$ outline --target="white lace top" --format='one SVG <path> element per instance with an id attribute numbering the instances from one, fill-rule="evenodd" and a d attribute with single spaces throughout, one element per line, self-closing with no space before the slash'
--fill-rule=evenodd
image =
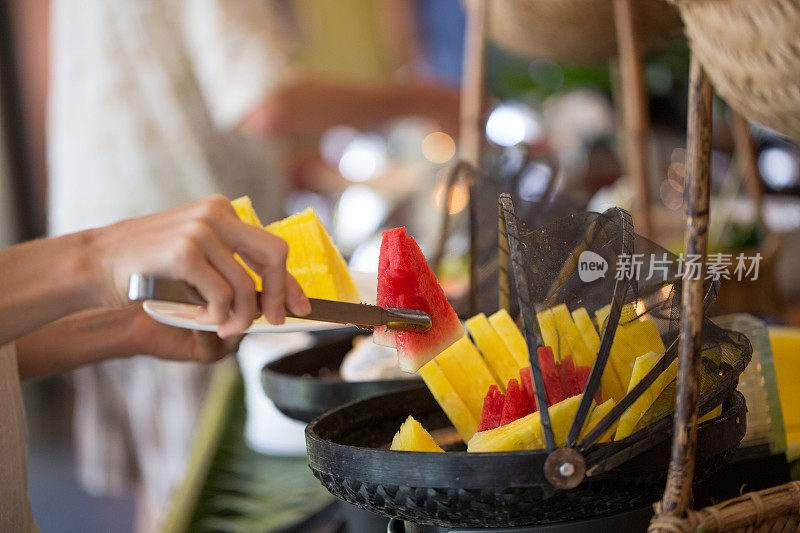
<path id="1" fill-rule="evenodd" d="M 218 191 L 230 197 L 249 193 L 265 221 L 280 215 L 282 185 L 276 145 L 245 139 L 233 130 L 239 121 L 266 93 L 285 81 L 290 44 L 282 19 L 267 0 L 61 0 L 52 2 L 51 21 L 51 72 L 48 117 L 49 212 L 51 233 L 62 234 L 168 208 Z"/>

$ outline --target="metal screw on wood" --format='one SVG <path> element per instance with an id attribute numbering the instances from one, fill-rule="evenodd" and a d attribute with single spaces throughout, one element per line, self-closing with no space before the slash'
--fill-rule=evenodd
<path id="1" fill-rule="evenodd" d="M 562 476 L 567 477 L 572 476 L 575 472 L 575 466 L 571 463 L 567 462 L 562 464 L 559 468 L 559 472 Z"/>

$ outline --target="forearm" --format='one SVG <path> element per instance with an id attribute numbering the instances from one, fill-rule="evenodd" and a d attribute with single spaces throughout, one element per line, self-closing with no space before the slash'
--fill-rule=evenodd
<path id="1" fill-rule="evenodd" d="M 405 83 L 350 84 L 332 85 L 327 89 L 337 97 L 332 100 L 336 103 L 328 108 L 331 115 L 328 120 L 328 125 L 345 124 L 361 129 L 368 129 L 385 120 L 405 116 L 426 116 L 437 120 L 448 133 L 455 134 L 456 122 L 458 111 L 458 94 L 454 89 L 417 81 Z M 320 97 L 324 99 L 326 95 L 323 90 Z"/>
<path id="2" fill-rule="evenodd" d="M 127 357 L 137 354 L 136 335 L 138 312 L 137 306 L 130 306 L 120 309 L 94 309 L 70 315 L 45 326 L 16 341 L 18 363 L 20 378 L 24 380 L 69 371 L 81 366 L 100 362 L 110 358 Z"/>
<path id="3" fill-rule="evenodd" d="M 241 124 L 243 131 L 259 134 L 309 135 L 322 133 L 334 125 L 347 125 L 360 129 L 368 129 L 385 120 L 403 116 L 426 116 L 435 120 L 445 132 L 455 135 L 458 125 L 459 95 L 454 88 L 416 80 L 405 83 L 348 83 L 311 79 L 302 79 L 266 98 Z"/>
<path id="4" fill-rule="evenodd" d="M 43 325 L 80 310 L 95 306 L 97 276 L 95 275 L 90 242 L 92 238 L 90 231 L 52 239 L 42 239 L 10 247 L 0 252 L 0 325 L 0 346 L 35 330 Z"/>

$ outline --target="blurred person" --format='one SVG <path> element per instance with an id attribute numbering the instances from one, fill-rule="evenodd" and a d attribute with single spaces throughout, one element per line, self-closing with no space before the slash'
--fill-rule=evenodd
<path id="1" fill-rule="evenodd" d="M 142 352 L 180 361 L 210 362 L 235 351 L 242 333 L 255 317 L 257 306 L 253 280 L 233 257 L 234 252 L 248 258 L 249 266 L 264 278 L 264 292 L 259 303 L 267 319 L 274 324 L 284 323 L 286 308 L 301 316 L 310 312 L 310 304 L 296 280 L 286 271 L 287 244 L 282 239 L 241 222 L 225 197 L 215 196 L 175 209 L 61 237 L 27 242 L 0 251 L 0 289 L 5 297 L 0 302 L 0 480 L 0 531 L 21 532 L 37 531 L 27 494 L 26 463 L 27 434 L 19 380 L 59 373 L 112 358 L 126 358 Z M 138 304 L 130 304 L 127 298 L 128 278 L 138 272 L 183 280 L 195 287 L 210 304 L 198 314 L 198 321 L 218 325 L 218 333 L 207 333 L 164 326 L 150 319 Z"/>
<path id="2" fill-rule="evenodd" d="M 51 4 L 51 66 L 48 117 L 48 202 L 50 234 L 61 235 L 163 210 L 217 192 L 231 198 L 248 193 L 265 221 L 281 217 L 283 185 L 280 140 L 251 139 L 238 133 L 238 125 L 267 94 L 289 81 L 294 40 L 278 4 L 245 0 L 196 0 L 180 2 L 134 0 L 119 2 L 61 0 Z M 89 493 L 117 495 L 135 489 L 137 496 L 137 531 L 152 531 L 157 525 L 174 487 L 182 478 L 194 427 L 212 369 L 204 365 L 179 364 L 146 357 L 131 357 L 82 368 L 74 372 L 75 398 L 74 430 L 78 481 Z"/>

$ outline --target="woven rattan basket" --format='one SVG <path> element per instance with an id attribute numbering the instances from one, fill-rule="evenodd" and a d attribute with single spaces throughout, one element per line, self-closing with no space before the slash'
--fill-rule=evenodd
<path id="1" fill-rule="evenodd" d="M 605 61 L 617 54 L 617 43 L 614 16 L 613 0 L 494 0 L 489 3 L 490 35 L 502 46 L 527 57 L 569 62 L 588 63 Z M 642 49 L 646 50 L 662 44 L 677 33 L 681 26 L 680 17 L 675 9 L 662 0 L 637 0 L 636 5 L 635 30 Z"/>
<path id="2" fill-rule="evenodd" d="M 795 481 L 786 484 L 756 492 L 748 493 L 736 498 L 696 511 L 687 511 L 687 517 L 680 519 L 663 517 L 655 524 L 670 531 L 681 532 L 709 531 L 739 533 L 791 533 L 800 531 L 800 482 Z"/>
<path id="3" fill-rule="evenodd" d="M 670 0 L 680 8 L 693 53 L 705 69 L 719 95 L 732 107 L 748 118 L 771 128 L 795 141 L 800 141 L 800 0 Z"/>

